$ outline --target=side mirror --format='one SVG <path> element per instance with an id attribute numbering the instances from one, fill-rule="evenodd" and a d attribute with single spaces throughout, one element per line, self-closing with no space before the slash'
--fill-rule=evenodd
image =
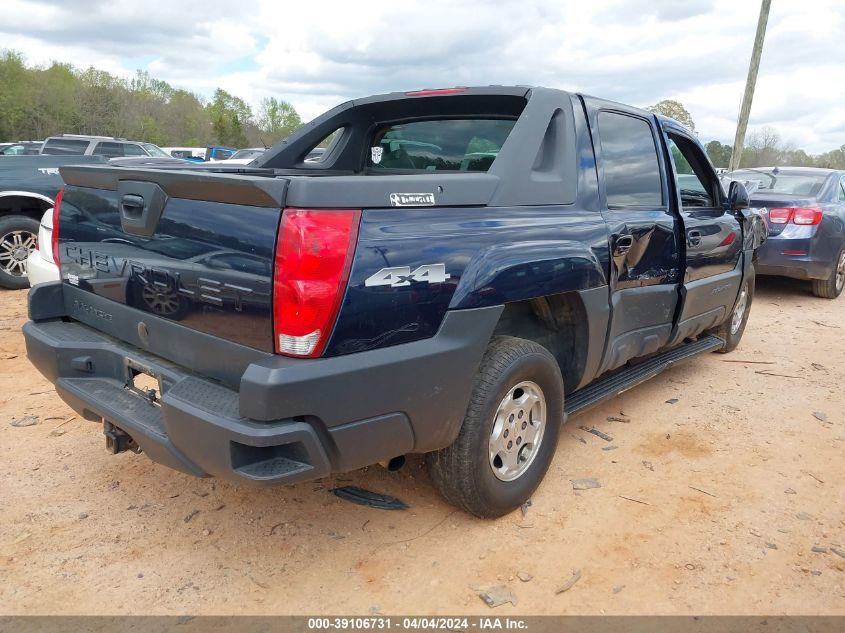
<path id="1" fill-rule="evenodd" d="M 742 183 L 733 180 L 730 184 L 728 194 L 728 205 L 730 210 L 734 210 L 736 211 L 748 208 L 750 205 L 750 198 L 745 187 Z"/>

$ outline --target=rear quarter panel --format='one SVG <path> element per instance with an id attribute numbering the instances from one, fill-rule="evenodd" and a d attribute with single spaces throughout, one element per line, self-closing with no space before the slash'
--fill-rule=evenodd
<path id="1" fill-rule="evenodd" d="M 543 207 L 403 209 L 365 210 L 361 220 L 358 243 L 347 289 L 336 326 L 327 349 L 327 355 L 339 355 L 427 338 L 435 334 L 447 310 L 499 305 L 513 301 L 606 285 L 608 262 L 606 226 L 599 212 L 575 209 L 572 205 Z M 444 264 L 447 280 L 439 282 L 413 281 L 407 285 L 396 287 L 388 285 L 366 286 L 365 281 L 383 268 L 407 267 L 412 271 L 421 265 Z"/>

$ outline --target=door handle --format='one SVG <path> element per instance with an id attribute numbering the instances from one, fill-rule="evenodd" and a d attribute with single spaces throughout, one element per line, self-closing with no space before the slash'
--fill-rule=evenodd
<path id="1" fill-rule="evenodd" d="M 687 241 L 689 246 L 696 246 L 700 245 L 701 241 L 701 235 L 700 231 L 696 230 L 691 230 L 687 232 Z"/>
<path id="2" fill-rule="evenodd" d="M 622 235 L 617 238 L 614 245 L 613 254 L 616 256 L 624 255 L 632 248 L 633 244 L 633 236 L 629 235 Z"/>
<path id="3" fill-rule="evenodd" d="M 141 216 L 145 206 L 143 197 L 131 194 L 124 194 L 121 199 L 121 210 L 126 217 L 133 218 L 137 218 Z"/>

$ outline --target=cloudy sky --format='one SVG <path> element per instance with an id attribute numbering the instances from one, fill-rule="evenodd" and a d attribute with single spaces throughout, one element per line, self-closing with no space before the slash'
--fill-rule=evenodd
<path id="1" fill-rule="evenodd" d="M 679 100 L 690 110 L 702 140 L 732 141 L 759 10 L 758 0 L 426 0 L 415 2 L 241 0 L 3 0 L 0 4 L 0 47 L 21 51 L 30 64 L 47 64 L 56 59 L 80 67 L 95 66 L 127 77 L 138 69 L 207 97 L 219 86 L 255 104 L 268 95 L 291 101 L 305 120 L 348 98 L 389 91 L 457 85 L 523 84 L 565 88 L 644 107 L 668 98 Z M 845 7 L 842 0 L 773 0 L 749 128 L 775 126 L 784 140 L 815 154 L 845 145 Z"/>

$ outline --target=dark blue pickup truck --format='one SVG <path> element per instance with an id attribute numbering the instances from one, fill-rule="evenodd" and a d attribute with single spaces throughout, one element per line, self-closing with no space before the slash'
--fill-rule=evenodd
<path id="1" fill-rule="evenodd" d="M 29 357 L 69 405 L 87 419 L 103 423 L 109 449 L 144 451 L 151 459 L 188 473 L 266 485 L 311 479 L 380 462 L 399 466 L 407 453 L 425 453 L 433 482 L 449 501 L 478 516 L 499 516 L 521 505 L 541 482 L 555 451 L 560 425 L 570 416 L 700 353 L 733 350 L 744 331 L 754 290 L 754 251 L 764 235 L 741 184 L 725 193 L 697 139 L 678 123 L 638 109 L 578 94 L 542 88 L 491 87 L 428 90 L 371 97 L 339 105 L 278 144 L 249 166 L 61 167 L 66 185 L 56 207 L 52 244 L 63 280 L 30 291 L 30 321 L 23 327 Z M 319 160 L 306 161 L 309 151 L 332 139 Z"/>

